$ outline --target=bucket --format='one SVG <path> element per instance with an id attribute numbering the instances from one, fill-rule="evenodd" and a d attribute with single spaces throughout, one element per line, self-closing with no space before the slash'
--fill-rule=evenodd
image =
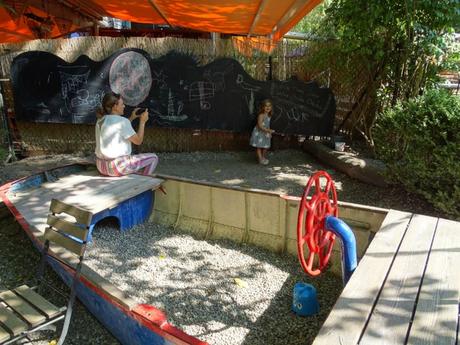
<path id="1" fill-rule="evenodd" d="M 345 142 L 335 142 L 335 150 L 340 152 L 344 152 L 345 148 Z"/>
<path id="2" fill-rule="evenodd" d="M 292 311 L 300 316 L 310 316 L 315 314 L 319 312 L 319 305 L 317 297 L 316 289 L 312 285 L 305 283 L 300 282 L 295 284 L 294 288 L 293 295 Z"/>
<path id="3" fill-rule="evenodd" d="M 337 151 L 341 152 L 345 151 L 345 137 L 341 135 L 334 135 L 332 139 L 333 147 L 331 147 Z"/>

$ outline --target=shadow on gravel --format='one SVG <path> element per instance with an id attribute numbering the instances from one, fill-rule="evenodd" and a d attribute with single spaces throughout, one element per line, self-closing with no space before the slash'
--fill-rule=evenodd
<path id="1" fill-rule="evenodd" d="M 90 249 L 87 262 L 93 269 L 109 279 L 129 295 L 141 301 L 152 305 L 166 312 L 169 322 L 202 340 L 206 340 L 213 344 L 245 344 L 249 345 L 284 344 L 308 344 L 312 342 L 342 290 L 342 278 L 330 272 L 315 278 L 308 277 L 301 268 L 296 257 L 289 255 L 280 255 L 263 249 L 226 240 L 204 240 L 180 231 L 150 223 L 135 227 L 127 232 L 120 232 L 114 223 L 97 226 L 93 232 L 94 242 Z M 291 312 L 293 286 L 300 281 L 312 284 L 317 288 L 321 309 L 318 315 L 308 318 L 297 317 Z M 228 342 L 235 330 L 245 333 L 244 338 Z M 247 286 L 242 287 L 235 283 L 235 277 L 242 280 Z M 213 342 L 221 336 L 227 340 Z M 220 263 L 224 261 L 230 261 L 229 265 Z"/>

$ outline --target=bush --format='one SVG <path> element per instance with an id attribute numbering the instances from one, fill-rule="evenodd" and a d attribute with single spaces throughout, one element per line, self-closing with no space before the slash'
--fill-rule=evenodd
<path id="1" fill-rule="evenodd" d="M 443 90 L 430 90 L 423 95 L 400 103 L 383 113 L 378 120 L 374 130 L 375 143 L 378 156 L 387 163 L 392 178 L 406 186 L 407 189 L 422 195 L 437 208 L 456 218 L 460 218 L 460 98 L 453 95 Z"/>

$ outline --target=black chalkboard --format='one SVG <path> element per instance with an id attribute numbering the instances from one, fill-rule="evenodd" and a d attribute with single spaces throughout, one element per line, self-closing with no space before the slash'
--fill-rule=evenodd
<path id="1" fill-rule="evenodd" d="M 149 126 L 212 129 L 246 132 L 251 130 L 255 123 L 260 102 L 269 97 L 275 106 L 270 126 L 279 133 L 326 136 L 331 134 L 335 112 L 335 100 L 330 88 L 321 88 L 314 82 L 305 83 L 297 80 L 281 81 L 258 81 L 250 77 L 236 60 L 227 58 L 218 59 L 204 66 L 198 66 L 193 57 L 172 52 L 158 59 L 151 59 L 147 53 L 139 49 L 122 49 L 103 61 L 94 61 L 82 54 L 74 63 L 68 63 L 56 56 L 46 52 L 31 51 L 19 55 L 12 61 L 11 72 L 17 119 L 22 121 L 64 123 L 95 123 L 95 112 L 104 94 L 111 90 L 121 94 L 127 106 L 127 114 L 134 107 L 148 108 L 150 116 Z"/>

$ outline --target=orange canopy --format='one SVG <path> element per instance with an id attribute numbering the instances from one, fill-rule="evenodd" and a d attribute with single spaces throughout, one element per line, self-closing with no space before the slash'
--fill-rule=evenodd
<path id="1" fill-rule="evenodd" d="M 274 41 L 278 40 L 302 18 L 321 2 L 320 0 L 174 0 L 31 0 L 3 0 L 0 6 L 0 43 L 7 42 L 16 42 L 39 38 L 53 38 L 71 32 L 78 28 L 87 27 L 100 20 L 105 16 L 138 23 L 163 24 L 175 27 L 183 27 L 201 31 L 243 35 L 248 36 L 263 36 Z"/>

